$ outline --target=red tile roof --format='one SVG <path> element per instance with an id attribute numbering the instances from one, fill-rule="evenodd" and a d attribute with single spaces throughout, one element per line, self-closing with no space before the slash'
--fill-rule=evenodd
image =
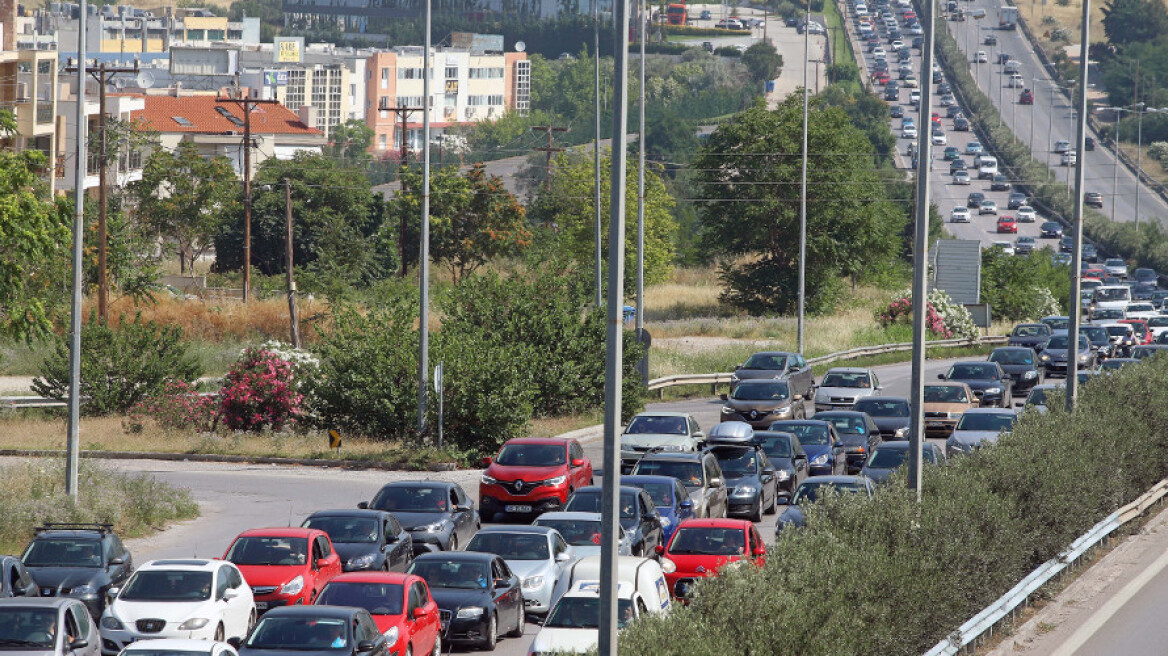
<path id="1" fill-rule="evenodd" d="M 187 133 L 220 134 L 243 131 L 243 108 L 234 101 L 221 99 L 207 95 L 177 97 L 167 96 L 144 96 L 145 110 L 131 112 L 132 120 L 142 119 L 145 127 L 163 133 Z M 264 103 L 254 107 L 251 113 L 251 131 L 256 134 L 291 134 L 320 135 L 320 130 L 306 126 L 293 111 L 278 103 Z"/>

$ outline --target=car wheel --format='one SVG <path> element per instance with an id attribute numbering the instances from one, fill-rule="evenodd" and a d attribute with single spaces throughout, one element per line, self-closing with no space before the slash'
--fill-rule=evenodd
<path id="1" fill-rule="evenodd" d="M 253 629 L 256 623 L 256 612 L 253 610 L 249 615 L 249 616 L 245 632 L 244 631 L 245 637 Z"/>
<path id="2" fill-rule="evenodd" d="M 442 656 L 442 651 L 441 636 L 436 634 L 435 641 L 433 647 L 431 656 Z"/>
<path id="3" fill-rule="evenodd" d="M 217 627 L 214 636 L 214 642 L 223 642 L 225 637 L 225 632 L 224 627 L 221 622 Z"/>
<path id="4" fill-rule="evenodd" d="M 487 628 L 487 634 L 479 646 L 482 649 L 493 651 L 497 644 L 498 639 L 497 630 L 498 629 L 496 616 L 492 614 L 489 620 Z"/>
<path id="5" fill-rule="evenodd" d="M 776 514 L 778 505 L 777 501 L 778 497 L 777 492 L 777 486 L 774 494 L 772 497 L 771 503 L 765 512 L 770 515 Z"/>
<path id="6" fill-rule="evenodd" d="M 516 627 L 514 630 L 507 633 L 507 637 L 517 638 L 522 637 L 525 626 L 525 608 L 523 603 L 519 603 L 519 607 Z"/>
<path id="7" fill-rule="evenodd" d="M 407 645 L 407 650 L 406 648 L 405 656 L 413 656 L 413 654 L 412 645 Z"/>
<path id="8" fill-rule="evenodd" d="M 457 535 L 452 533 L 448 548 L 448 551 L 458 551 L 458 540 Z"/>
<path id="9" fill-rule="evenodd" d="M 751 522 L 758 523 L 762 521 L 763 509 L 763 493 L 760 492 L 760 497 L 756 508 L 752 512 L 749 518 Z"/>

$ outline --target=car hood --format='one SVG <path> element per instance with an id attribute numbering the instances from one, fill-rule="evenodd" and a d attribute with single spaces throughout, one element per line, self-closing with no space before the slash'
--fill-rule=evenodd
<path id="1" fill-rule="evenodd" d="M 395 511 L 392 513 L 405 530 L 409 531 L 443 521 L 449 518 L 444 512 L 399 512 Z"/>
<path id="2" fill-rule="evenodd" d="M 131 623 L 141 619 L 153 618 L 162 619 L 168 622 L 181 622 L 193 617 L 214 617 L 218 614 L 213 600 L 184 602 L 132 601 L 116 599 L 106 612 L 112 614 L 125 623 Z"/>
<path id="3" fill-rule="evenodd" d="M 825 399 L 829 397 L 837 397 L 857 399 L 871 396 L 875 391 L 871 388 L 832 387 L 819 387 L 816 392 L 815 396 L 816 400 Z"/>
<path id="4" fill-rule="evenodd" d="M 994 443 L 1000 438 L 1000 432 L 996 431 L 970 431 L 954 431 L 949 439 L 966 445 L 975 446 L 985 443 Z"/>
<path id="5" fill-rule="evenodd" d="M 553 567 L 550 561 L 540 560 L 506 560 L 505 562 L 515 575 L 521 579 L 529 577 L 542 575 L 547 576 L 552 573 Z M 554 583 L 554 576 L 551 576 L 551 583 Z"/>
<path id="6" fill-rule="evenodd" d="M 370 542 L 368 543 L 333 543 L 334 550 L 344 563 L 356 557 L 372 553 L 379 553 L 379 545 L 375 543 Z"/>
<path id="7" fill-rule="evenodd" d="M 346 652 L 332 649 L 308 650 L 253 649 L 242 647 L 238 650 L 239 656 L 337 656 Z"/>
<path id="8" fill-rule="evenodd" d="M 692 439 L 686 436 L 671 434 L 622 434 L 620 438 L 620 445 L 623 447 L 642 447 L 644 448 L 662 446 L 688 446 L 692 443 Z"/>
<path id="9" fill-rule="evenodd" d="M 39 588 L 68 589 L 87 584 L 93 584 L 100 588 L 108 583 L 108 577 L 103 569 L 95 568 L 53 567 L 28 567 L 27 570 L 31 575 Z"/>
<path id="10" fill-rule="evenodd" d="M 847 447 L 862 446 L 866 446 L 868 442 L 868 438 L 866 435 L 846 433 L 841 433 L 839 436 L 839 443 Z"/>
<path id="11" fill-rule="evenodd" d="M 431 587 L 431 595 L 441 610 L 453 611 L 465 606 L 476 606 L 487 607 L 492 603 L 492 599 L 486 590 L 477 590 Z"/>
<path id="12" fill-rule="evenodd" d="M 797 505 L 791 505 L 785 509 L 778 519 L 776 529 L 779 530 L 787 526 L 802 527 L 805 523 L 805 517 L 801 508 Z"/>
<path id="13" fill-rule="evenodd" d="M 887 481 L 894 470 L 885 468 L 870 468 L 866 466 L 861 469 L 861 474 L 869 478 L 876 483 L 883 483 Z"/>
<path id="14" fill-rule="evenodd" d="M 924 404 L 924 412 L 934 412 L 961 413 L 974 406 L 966 403 L 953 403 L 929 402 Z"/>
<path id="15" fill-rule="evenodd" d="M 1052 360 L 1066 360 L 1068 355 L 1067 349 L 1052 349 L 1048 348 L 1042 353 L 1045 355 L 1049 355 Z M 1080 351 L 1079 355 L 1087 355 L 1090 351 Z"/>
<path id="16" fill-rule="evenodd" d="M 1027 371 L 1037 371 L 1035 365 L 1021 364 L 1003 364 L 999 363 L 999 365 L 1007 375 L 1019 375 L 1023 374 Z"/>
<path id="17" fill-rule="evenodd" d="M 905 417 L 871 416 L 874 422 L 881 431 L 892 431 L 901 428 L 910 426 L 910 417 Z"/>
<path id="18" fill-rule="evenodd" d="M 308 570 L 307 565 L 287 566 L 261 565 L 237 565 L 246 582 L 252 587 L 263 586 L 277 586 L 289 581 L 299 575 L 305 574 Z"/>
<path id="19" fill-rule="evenodd" d="M 734 488 L 743 485 L 751 485 L 758 489 L 761 485 L 759 477 L 755 474 L 748 474 L 736 477 L 732 477 L 728 475 L 725 476 L 725 481 L 728 493 Z"/>
<path id="20" fill-rule="evenodd" d="M 786 374 L 782 370 L 758 369 L 740 369 L 733 372 L 739 380 L 775 379 L 781 378 Z"/>
<path id="21" fill-rule="evenodd" d="M 966 384 L 972 389 L 976 391 L 983 390 L 993 387 L 1000 387 L 1004 386 L 1004 381 L 999 381 L 979 379 L 966 380 L 960 379 L 953 382 L 961 382 Z"/>
<path id="22" fill-rule="evenodd" d="M 667 554 L 666 557 L 676 565 L 676 571 L 677 575 L 708 576 L 713 575 L 718 569 L 728 563 L 742 560 L 743 555 L 727 556 L 697 555 L 685 555 Z"/>
<path id="23" fill-rule="evenodd" d="M 724 402 L 724 406 L 739 412 L 754 410 L 764 411 L 768 411 L 789 406 L 791 403 L 790 399 L 774 400 L 742 400 L 730 399 Z"/>
<path id="24" fill-rule="evenodd" d="M 541 628 L 531 644 L 529 652 L 538 654 L 549 653 L 585 653 L 597 649 L 599 633 L 598 629 L 574 628 Z"/>
<path id="25" fill-rule="evenodd" d="M 567 473 L 567 465 L 547 466 L 505 466 L 492 463 L 484 473 L 501 481 L 514 481 L 520 479 L 527 481 L 538 481 L 556 477 Z"/>

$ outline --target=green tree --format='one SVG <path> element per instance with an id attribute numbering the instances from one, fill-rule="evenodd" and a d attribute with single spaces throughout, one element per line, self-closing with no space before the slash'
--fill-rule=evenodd
<path id="1" fill-rule="evenodd" d="M 794 93 L 773 112 L 759 102 L 715 131 L 693 166 L 699 174 L 699 211 L 702 217 L 704 242 L 716 253 L 728 259 L 723 266 L 724 301 L 753 313 L 790 312 L 796 309 L 801 175 L 802 105 L 799 95 Z M 871 143 L 840 108 L 822 108 L 817 104 L 809 123 L 809 164 L 807 172 L 807 229 L 806 296 L 810 312 L 828 311 L 836 300 L 840 274 L 859 278 L 882 269 L 897 253 L 906 215 L 887 200 L 886 191 L 871 163 Z"/>
<path id="2" fill-rule="evenodd" d="M 357 119 L 350 119 L 334 127 L 332 135 L 332 142 L 324 149 L 327 155 L 349 166 L 363 166 L 372 160 L 372 156 L 368 151 L 373 139 L 374 131 L 364 121 Z"/>
<path id="3" fill-rule="evenodd" d="M 32 149 L 19 153 L 0 149 L 0 335 L 25 338 L 43 334 L 50 328 L 57 302 L 61 300 L 59 274 L 68 260 L 69 247 L 68 208 L 55 206 L 42 176 L 47 172 L 48 161 L 40 151 Z M 9 110 L 0 110 L 0 135 L 11 136 L 17 133 L 15 117 Z"/>
<path id="4" fill-rule="evenodd" d="M 1152 41 L 1168 33 L 1168 9 L 1163 0 L 1107 0 L 1102 9 L 1104 30 L 1109 42 L 1114 45 L 1122 45 L 1134 42 Z"/>
<path id="5" fill-rule="evenodd" d="M 991 248 L 982 252 L 981 289 L 981 300 L 991 306 L 994 317 L 1015 321 L 1036 320 L 1050 312 L 1047 301 L 1049 293 L 1066 312 L 1070 291 L 1069 276 L 1066 267 L 1054 264 L 1048 250 L 1044 249 L 1025 256 L 1008 255 L 999 249 Z"/>
<path id="6" fill-rule="evenodd" d="M 153 151 L 146 161 L 141 180 L 129 185 L 137 204 L 139 220 L 153 232 L 172 243 L 179 257 L 181 271 L 193 270 L 196 260 L 211 247 L 214 236 L 218 233 L 226 215 L 234 208 L 239 199 L 239 184 L 232 165 L 226 157 L 204 158 L 193 143 L 183 141 L 173 152 L 161 149 Z"/>
<path id="7" fill-rule="evenodd" d="M 749 47 L 742 53 L 741 61 L 748 69 L 752 78 L 757 82 L 763 82 L 774 79 L 778 76 L 783 64 L 783 58 L 778 53 L 776 48 L 768 41 L 759 41 Z"/>
<path id="8" fill-rule="evenodd" d="M 555 158 L 550 189 L 542 186 L 529 206 L 529 212 L 534 222 L 557 227 L 556 234 L 561 248 L 579 264 L 590 267 L 594 259 L 594 174 L 592 154 L 569 152 Z M 675 204 L 657 170 L 647 168 L 645 178 L 645 223 L 644 273 L 646 286 L 667 280 L 672 270 L 677 225 L 671 212 Z M 635 280 L 636 260 L 637 170 L 635 160 L 628 165 L 625 188 L 627 227 L 626 235 L 625 288 L 630 289 Z M 610 176 L 601 175 L 601 216 L 609 217 Z M 607 259 L 608 223 L 607 219 L 603 223 L 603 256 Z M 606 154 L 601 161 L 602 172 L 610 169 L 610 157 Z"/>

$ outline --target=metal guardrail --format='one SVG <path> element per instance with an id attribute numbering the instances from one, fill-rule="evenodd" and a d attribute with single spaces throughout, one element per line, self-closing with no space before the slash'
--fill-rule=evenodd
<path id="1" fill-rule="evenodd" d="M 1139 516 L 1168 493 L 1168 478 L 1159 482 L 1134 501 L 1122 507 L 1097 524 L 1077 539 L 1056 557 L 1044 563 L 1030 573 L 1009 591 L 977 614 L 927 652 L 924 656 L 953 656 L 988 632 L 992 635 L 993 627 L 1010 615 L 1055 576 L 1073 565 L 1090 549 L 1094 547 L 1118 528 Z"/>
<path id="2" fill-rule="evenodd" d="M 813 358 L 807 359 L 809 365 L 826 364 L 841 360 L 848 360 L 873 355 L 911 350 L 913 343 L 899 343 L 860 347 Z M 659 378 L 649 381 L 647 389 L 651 391 L 662 390 L 668 387 L 683 385 L 704 384 L 714 385 L 731 383 L 732 373 L 696 374 L 684 374 Z M 1004 344 L 1008 342 L 1008 338 L 1004 336 L 993 336 L 973 339 L 954 339 L 930 341 L 927 346 L 978 346 Z"/>
<path id="3" fill-rule="evenodd" d="M 0 411 L 7 410 L 13 410 L 43 408 L 63 408 L 68 406 L 67 400 L 60 400 L 47 397 L 37 396 L 0 396 Z M 197 396 L 206 397 L 214 397 L 218 396 L 219 392 L 199 392 Z M 84 403 L 88 400 L 88 397 L 82 397 L 81 402 Z"/>

